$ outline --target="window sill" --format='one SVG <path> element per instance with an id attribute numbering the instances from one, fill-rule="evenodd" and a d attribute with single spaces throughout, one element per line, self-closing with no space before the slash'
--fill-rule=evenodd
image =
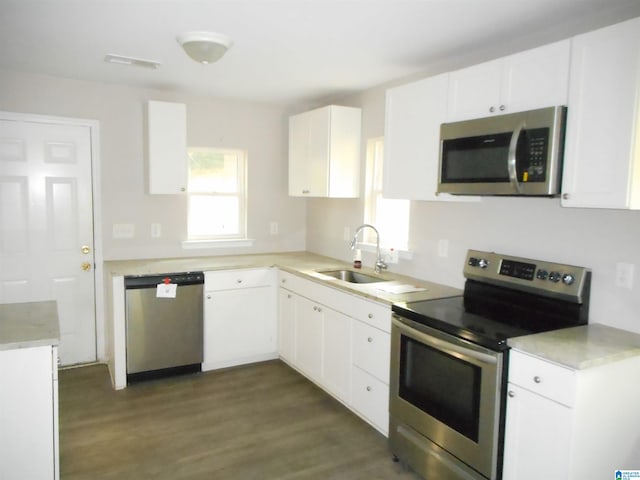
<path id="1" fill-rule="evenodd" d="M 187 240 L 182 242 L 182 248 L 186 250 L 197 249 L 220 248 L 252 247 L 254 243 L 254 239 L 226 239 L 222 240 Z"/>

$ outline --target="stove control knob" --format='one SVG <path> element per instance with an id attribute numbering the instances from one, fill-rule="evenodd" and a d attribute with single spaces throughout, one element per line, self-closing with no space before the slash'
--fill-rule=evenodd
<path id="1" fill-rule="evenodd" d="M 562 278 L 562 282 L 566 285 L 572 285 L 574 282 L 575 281 L 575 277 L 571 274 L 564 274 Z"/>
<path id="2" fill-rule="evenodd" d="M 543 269 L 537 271 L 536 278 L 540 279 L 541 280 L 546 280 L 549 276 L 549 272 Z"/>
<path id="3" fill-rule="evenodd" d="M 561 274 L 558 272 L 551 272 L 549 275 L 549 280 L 555 283 L 559 282 L 561 278 Z"/>
<path id="4" fill-rule="evenodd" d="M 487 267 L 489 263 L 486 259 L 479 259 L 478 262 L 478 266 L 483 269 L 487 268 Z"/>

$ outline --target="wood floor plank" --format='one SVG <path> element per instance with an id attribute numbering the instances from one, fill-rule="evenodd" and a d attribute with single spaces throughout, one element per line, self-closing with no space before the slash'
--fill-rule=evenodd
<path id="1" fill-rule="evenodd" d="M 139 383 L 120 391 L 112 390 L 106 366 L 96 365 L 60 371 L 59 375 L 61 480 L 100 479 L 177 479 L 300 480 L 386 480 L 393 479 L 416 480 L 420 478 L 392 461 L 384 437 L 330 396 L 280 361 L 273 361 L 237 368 Z"/>

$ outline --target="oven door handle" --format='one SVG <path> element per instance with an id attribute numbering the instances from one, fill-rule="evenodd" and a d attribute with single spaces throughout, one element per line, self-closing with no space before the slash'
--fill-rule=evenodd
<path id="1" fill-rule="evenodd" d="M 413 337 L 425 344 L 443 352 L 461 355 L 470 358 L 474 359 L 485 364 L 497 364 L 498 360 L 497 356 L 476 351 L 469 348 L 458 345 L 449 341 L 443 340 L 430 335 L 408 326 L 397 317 L 392 317 L 392 324 L 399 328 L 401 331 L 411 337 Z"/>

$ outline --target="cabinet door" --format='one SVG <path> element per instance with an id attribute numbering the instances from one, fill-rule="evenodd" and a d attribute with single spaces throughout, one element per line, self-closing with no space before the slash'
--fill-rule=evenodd
<path id="1" fill-rule="evenodd" d="M 441 201 L 477 201 L 479 197 L 456 196 L 445 194 L 436 195 L 439 172 L 440 140 L 440 124 L 446 121 L 447 111 L 447 94 L 449 82 L 449 74 L 442 74 L 409 84 L 389 89 L 386 94 L 383 191 L 386 198 L 398 198 L 416 200 Z"/>
<path id="2" fill-rule="evenodd" d="M 186 129 L 186 108 L 185 104 L 153 101 L 148 101 L 148 154 L 149 158 L 148 181 L 149 194 L 176 194 L 185 193 L 187 187 L 188 167 Z"/>
<path id="3" fill-rule="evenodd" d="M 449 82 L 448 107 L 447 121 L 451 122 L 484 117 L 500 112 L 500 86 L 502 74 L 503 60 L 500 59 L 483 63 L 459 70 L 450 73 Z"/>
<path id="4" fill-rule="evenodd" d="M 570 63 L 570 41 L 566 40 L 526 51 L 509 56 L 504 59 L 501 88 L 501 97 L 500 106 L 504 106 L 504 113 L 510 113 L 559 105 L 566 105 L 568 101 L 569 67 Z"/>
<path id="5" fill-rule="evenodd" d="M 299 297 L 296 320 L 295 335 L 295 356 L 296 360 L 295 365 L 314 381 L 321 384 L 322 382 L 321 374 L 322 370 L 322 347 L 323 321 L 322 306 L 303 297 Z"/>
<path id="6" fill-rule="evenodd" d="M 291 117 L 289 123 L 289 196 L 328 196 L 329 111 L 329 107 L 325 107 L 300 114 Z"/>
<path id="7" fill-rule="evenodd" d="M 54 401 L 53 358 L 51 346 L 0 351 L 0 479 L 51 479 L 55 477 L 56 466 L 55 431 Z"/>
<path id="8" fill-rule="evenodd" d="M 640 208 L 639 173 L 640 157 L 637 153 L 640 146 L 638 127 L 640 107 L 640 18 L 629 21 L 574 37 L 572 47 L 571 76 L 563 175 L 562 206 L 577 207 L 635 209 Z"/>
<path id="9" fill-rule="evenodd" d="M 386 435 L 388 434 L 388 427 L 389 415 L 388 411 L 389 401 L 389 386 L 354 365 L 352 368 L 352 404 L 353 408 Z"/>
<path id="10" fill-rule="evenodd" d="M 260 287 L 232 290 L 205 292 L 205 355 L 204 362 L 208 368 L 220 368 L 259 360 L 266 356 L 271 355 L 275 356 L 277 350 L 276 341 L 276 321 L 274 295 L 272 287 Z"/>
<path id="11" fill-rule="evenodd" d="M 513 384 L 509 383 L 506 417 L 504 463 L 503 480 L 539 480 L 545 478 L 567 479 L 569 470 L 571 431 L 571 409 Z"/>
<path id="12" fill-rule="evenodd" d="M 347 404 L 350 398 L 351 374 L 351 319 L 345 315 L 326 307 L 322 307 L 323 319 L 323 338 L 322 371 L 323 383 L 328 390 Z"/>
<path id="13" fill-rule="evenodd" d="M 383 382 L 389 384 L 390 368 L 390 334 L 372 327 L 359 321 L 353 321 L 353 360 L 354 364 L 376 377 Z"/>
<path id="14" fill-rule="evenodd" d="M 279 311 L 278 315 L 279 319 L 278 328 L 278 352 L 282 358 L 292 364 L 295 364 L 295 323 L 296 315 L 297 295 L 285 289 L 279 288 Z"/>

